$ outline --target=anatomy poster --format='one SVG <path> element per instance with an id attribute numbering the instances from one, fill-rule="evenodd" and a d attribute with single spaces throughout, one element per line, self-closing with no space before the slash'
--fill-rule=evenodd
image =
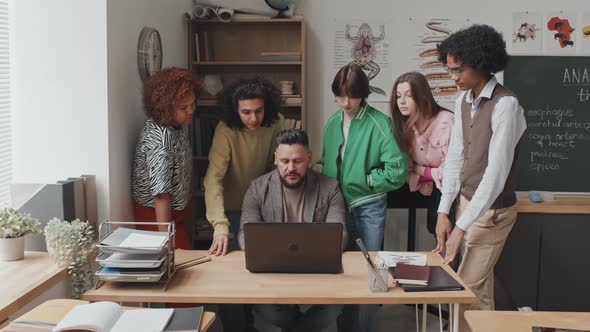
<path id="1" fill-rule="evenodd" d="M 420 72 L 425 75 L 430 85 L 436 101 L 444 107 L 454 111 L 454 105 L 459 91 L 454 82 L 446 70 L 442 62 L 438 61 L 438 54 L 436 45 L 444 40 L 452 33 L 471 24 L 468 20 L 434 19 L 410 19 L 408 31 L 412 31 L 408 49 L 415 53 L 411 55 L 411 63 L 407 68 Z"/>
<path id="2" fill-rule="evenodd" d="M 542 54 L 543 31 L 543 16 L 539 13 L 521 12 L 513 13 L 512 35 L 510 41 L 511 47 L 511 54 L 532 55 L 538 55 Z"/>
<path id="3" fill-rule="evenodd" d="M 545 17 L 544 28 L 544 38 L 543 43 L 544 53 L 550 55 L 576 55 L 578 47 L 578 41 L 577 34 L 580 29 L 577 24 L 577 15 L 575 12 L 560 11 L 548 13 Z"/>
<path id="4" fill-rule="evenodd" d="M 392 83 L 391 59 L 394 57 L 390 54 L 391 36 L 389 35 L 388 22 L 381 22 L 358 20 L 334 19 L 333 40 L 333 51 L 332 78 L 341 67 L 350 63 L 356 63 L 363 69 L 369 79 L 370 89 L 369 101 L 388 102 Z"/>
<path id="5" fill-rule="evenodd" d="M 586 55 L 590 55 L 590 12 L 585 12 L 581 14 L 580 25 L 580 30 L 578 35 L 580 44 L 580 54 Z"/>

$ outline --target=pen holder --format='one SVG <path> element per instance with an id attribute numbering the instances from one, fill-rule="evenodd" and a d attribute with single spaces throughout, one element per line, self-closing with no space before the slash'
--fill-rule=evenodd
<path id="1" fill-rule="evenodd" d="M 376 270 L 372 268 L 369 264 L 367 264 L 368 272 L 368 289 L 372 292 L 388 292 L 388 267 L 383 267 L 377 266 Z M 380 282 L 376 274 L 380 276 L 383 282 Z"/>

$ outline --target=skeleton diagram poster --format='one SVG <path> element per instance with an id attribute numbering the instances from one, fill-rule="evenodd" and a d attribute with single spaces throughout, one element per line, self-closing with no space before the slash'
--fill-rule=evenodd
<path id="1" fill-rule="evenodd" d="M 465 19 L 461 20 L 441 19 L 434 18 L 432 19 L 409 19 L 409 30 L 414 33 L 407 33 L 407 49 L 414 53 L 408 56 L 411 60 L 407 67 L 411 70 L 417 71 L 424 74 L 429 83 L 435 100 L 442 106 L 450 110 L 454 110 L 454 106 L 459 91 L 455 83 L 447 72 L 442 62 L 438 61 L 438 52 L 436 48 L 437 44 L 443 41 L 452 33 L 470 24 L 469 20 Z"/>
<path id="2" fill-rule="evenodd" d="M 357 63 L 363 70 L 369 79 L 370 89 L 371 93 L 368 98 L 369 101 L 384 102 L 388 102 L 392 83 L 390 44 L 391 37 L 389 33 L 388 22 L 379 22 L 348 19 L 335 19 L 333 26 L 333 51 L 332 78 L 341 67 L 350 63 Z"/>
<path id="3" fill-rule="evenodd" d="M 512 49 L 510 54 L 517 54 L 538 55 L 542 54 L 543 30 L 543 18 L 541 14 L 528 12 L 514 12 L 513 17 L 512 34 L 510 42 Z"/>

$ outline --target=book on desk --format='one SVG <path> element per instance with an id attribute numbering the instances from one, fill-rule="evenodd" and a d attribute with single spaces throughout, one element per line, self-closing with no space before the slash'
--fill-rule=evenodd
<path id="1" fill-rule="evenodd" d="M 397 263 L 396 267 L 392 269 L 392 276 L 399 284 L 406 285 L 420 285 L 427 286 L 429 281 L 430 267 L 428 266 L 423 266 L 408 264 L 401 263 Z"/>
<path id="2" fill-rule="evenodd" d="M 419 292 L 442 291 L 455 291 L 464 290 L 464 287 L 447 272 L 446 272 L 444 268 L 440 266 L 424 266 L 428 271 L 428 282 L 425 284 L 400 284 L 402 289 L 407 292 Z M 389 271 L 395 279 L 395 270 L 397 268 L 390 268 Z M 399 267 L 402 264 L 398 264 Z"/>
<path id="3" fill-rule="evenodd" d="M 127 310 L 113 302 L 98 302 L 89 304 L 85 301 L 62 299 L 47 301 L 11 323 L 13 327 L 41 328 L 55 331 L 80 330 L 102 332 L 111 332 L 138 330 L 145 331 L 198 331 L 203 313 L 203 307 L 197 307 L 166 309 L 149 309 L 135 308 Z"/>

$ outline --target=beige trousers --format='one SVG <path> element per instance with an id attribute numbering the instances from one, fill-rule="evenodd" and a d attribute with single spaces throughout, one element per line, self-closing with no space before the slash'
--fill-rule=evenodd
<path id="1" fill-rule="evenodd" d="M 516 205 L 506 208 L 488 210 L 472 224 L 465 234 L 461 248 L 462 261 L 459 267 L 458 274 L 461 278 L 474 293 L 477 298 L 475 304 L 459 306 L 459 332 L 471 332 L 464 318 L 465 310 L 494 310 L 494 267 L 501 253 L 508 235 L 516 220 L 517 212 Z M 465 197 L 461 196 L 457 212 L 457 220 L 470 202 Z"/>

